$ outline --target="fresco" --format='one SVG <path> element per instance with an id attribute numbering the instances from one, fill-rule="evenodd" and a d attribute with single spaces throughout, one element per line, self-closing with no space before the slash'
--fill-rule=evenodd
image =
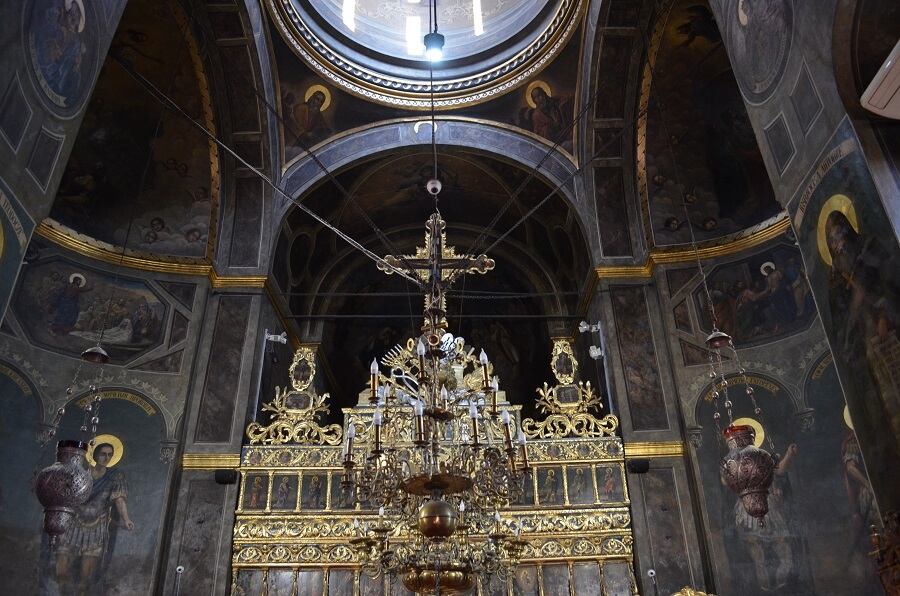
<path id="1" fill-rule="evenodd" d="M 621 358 L 628 399 L 631 405 L 630 412 L 635 429 L 641 430 L 667 428 L 669 424 L 663 401 L 663 397 L 656 353 L 644 291 L 642 287 L 617 287 L 611 289 L 611 295 L 619 344 L 621 348 Z"/>
<path id="2" fill-rule="evenodd" d="M 55 460 L 55 443 L 42 453 L 35 437 L 37 426 L 37 405 L 30 382 L 11 365 L 0 363 L 0 377 L 4 398 L 0 403 L 0 435 L 13 450 L 10 461 L 2 470 L 2 505 L 0 509 L 0 543 L 6 553 L 17 552 L 15 559 L 6 558 L 0 565 L 0 592 L 45 595 L 100 594 L 144 595 L 154 576 L 157 545 L 170 469 L 160 459 L 160 438 L 164 425 L 158 407 L 142 396 L 122 390 L 105 390 L 97 445 L 89 454 L 95 480 L 92 494 L 77 511 L 77 520 L 53 547 L 41 530 L 41 508 L 30 489 L 29 480 L 36 471 Z M 78 396 L 68 404 L 57 437 L 78 439 L 85 397 Z"/>
<path id="3" fill-rule="evenodd" d="M 27 240 L 31 235 L 34 228 L 34 222 L 11 193 L 7 186 L 0 179 L 0 237 L 0 312 L 5 312 L 11 296 L 19 270 L 29 246 Z"/>
<path id="4" fill-rule="evenodd" d="M 646 169 L 647 193 L 654 243 L 659 246 L 690 243 L 690 225 L 698 241 L 712 239 L 749 228 L 778 214 L 782 210 L 775 198 L 745 107 L 714 18 L 707 3 L 690 0 L 679 0 L 674 3 L 660 41 L 649 99 L 646 129 Z M 685 215 L 679 182 L 683 188 L 689 219 Z"/>
<path id="5" fill-rule="evenodd" d="M 309 69 L 278 36 L 271 38 L 280 81 L 280 111 L 285 165 L 304 154 L 305 148 L 312 148 L 343 132 L 375 122 L 407 117 L 422 117 L 421 110 L 407 110 L 374 104 L 342 91 Z M 485 103 L 453 110 L 452 115 L 491 121 L 507 126 L 519 128 L 551 145 L 557 143 L 559 148 L 571 156 L 575 151 L 572 125 L 576 114 L 575 83 L 578 79 L 578 70 L 581 33 L 577 32 L 553 62 L 553 67 L 543 69 L 541 78 Z"/>
<path id="6" fill-rule="evenodd" d="M 729 55 L 735 57 L 735 73 L 742 92 L 749 102 L 755 104 L 762 103 L 772 95 L 780 82 L 785 70 L 793 35 L 793 9 L 791 0 L 742 0 L 728 6 L 724 25 Z"/>
<path id="7" fill-rule="evenodd" d="M 80 108 L 92 83 L 97 61 L 98 22 L 92 3 L 81 0 L 40 0 L 25 6 L 28 13 L 23 39 L 27 40 L 26 53 L 33 77 L 40 92 L 41 98 L 50 110 L 60 116 L 73 116 Z"/>
<path id="8" fill-rule="evenodd" d="M 707 280 L 718 329 L 732 336 L 737 347 L 756 345 L 794 334 L 807 329 L 817 314 L 802 258 L 796 248 L 782 246 L 715 269 L 708 276 Z M 695 303 L 704 333 L 711 331 L 712 323 L 705 293 L 702 287 L 694 291 Z"/>
<path id="9" fill-rule="evenodd" d="M 37 390 L 25 373 L 10 362 L 0 361 L 0 431 L 0 438 L 9 451 L 4 465 L 0 467 L 0 549 L 5 553 L 16 553 L 15 557 L 8 556 L 0 557 L 0 591 L 9 593 L 22 592 L 22 586 L 29 586 L 34 593 L 34 576 L 40 554 L 41 508 L 30 488 L 29 481 L 33 474 L 54 461 L 55 455 L 52 448 L 42 455 L 35 433 L 42 418 Z"/>
<path id="10" fill-rule="evenodd" d="M 890 510 L 896 502 L 900 480 L 887 462 L 900 459 L 900 380 L 897 356 L 900 352 L 900 271 L 897 243 L 852 132 L 845 121 L 838 133 L 834 144 L 821 159 L 807 186 L 801 192 L 793 222 L 808 264 L 810 283 L 818 299 L 819 311 L 839 368 L 839 373 L 866 456 L 877 495 L 885 500 L 883 506 Z M 864 439 L 878 437 L 877 442 Z"/>
<path id="11" fill-rule="evenodd" d="M 114 363 L 124 363 L 157 346 L 164 334 L 168 313 L 167 305 L 143 282 L 109 275 L 69 261 L 52 258 L 23 267 L 11 308 L 35 344 L 59 353 L 77 356 L 100 341 Z"/>
<path id="12" fill-rule="evenodd" d="M 807 595 L 828 593 L 865 595 L 878 593 L 870 565 L 861 547 L 866 535 L 859 512 L 862 500 L 859 490 L 853 491 L 851 481 L 860 487 L 869 484 L 864 470 L 857 465 L 858 452 L 847 439 L 851 430 L 845 423 L 845 404 L 830 355 L 813 366 L 803 389 L 814 421 L 807 432 L 802 432 L 796 422 L 796 407 L 784 388 L 763 378 L 756 382 L 750 375 L 762 413 L 755 416 L 750 400 L 734 398 L 734 419 L 759 427 L 757 442 L 781 458 L 769 496 L 769 511 L 762 529 L 745 513 L 737 497 L 720 482 L 718 461 L 728 450 L 716 434 L 711 400 L 701 399 L 697 407 L 697 418 L 703 426 L 703 443 L 695 452 L 698 463 L 715 567 L 721 570 L 717 582 L 722 593 L 738 593 L 752 596 L 776 593 Z"/>
<path id="13" fill-rule="evenodd" d="M 110 58 L 101 72 L 63 176 L 49 217 L 78 233 L 109 244 L 157 254 L 190 257 L 205 257 L 212 205 L 210 148 L 205 136 L 179 116 L 162 108 L 161 104 L 134 81 L 124 69 Z M 134 68 L 160 89 L 169 89 L 170 98 L 194 119 L 204 122 L 202 88 L 182 32 L 170 9 L 174 4 L 132 2 L 127 5 L 109 53 Z"/>

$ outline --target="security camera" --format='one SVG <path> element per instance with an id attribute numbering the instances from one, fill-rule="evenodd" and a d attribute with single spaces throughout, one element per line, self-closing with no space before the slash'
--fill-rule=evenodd
<path id="1" fill-rule="evenodd" d="M 426 184 L 426 188 L 429 193 L 433 195 L 439 194 L 442 188 L 442 185 L 440 181 L 436 179 L 430 179 Z"/>

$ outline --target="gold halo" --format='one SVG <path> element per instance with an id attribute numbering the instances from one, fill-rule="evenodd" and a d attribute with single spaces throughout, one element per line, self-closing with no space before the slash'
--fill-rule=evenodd
<path id="1" fill-rule="evenodd" d="M 828 216 L 834 211 L 838 211 L 842 213 L 846 216 L 854 230 L 858 233 L 859 230 L 855 208 L 850 198 L 841 194 L 836 194 L 829 198 L 823 206 L 820 212 L 818 222 L 817 239 L 820 256 L 827 265 L 832 266 L 832 258 L 827 245 L 827 240 L 825 230 L 825 226 Z"/>
<path id="2" fill-rule="evenodd" d="M 846 404 L 843 410 L 843 417 L 844 421 L 848 428 L 855 431 L 850 415 L 848 406 Z"/>
<path id="3" fill-rule="evenodd" d="M 85 276 L 79 273 L 73 273 L 69 278 L 69 283 L 73 283 L 75 279 L 81 279 L 81 283 L 82 287 L 86 282 L 86 280 Z"/>
<path id="4" fill-rule="evenodd" d="M 113 457 L 111 459 L 107 467 L 111 468 L 120 461 L 124 452 L 124 448 L 120 439 L 113 435 L 106 434 L 102 435 L 98 435 L 94 440 L 94 444 L 90 446 L 88 450 L 87 459 L 92 466 L 96 466 L 96 462 L 93 457 L 93 453 L 96 446 L 101 444 L 108 443 L 112 445 L 114 449 Z"/>
<path id="5" fill-rule="evenodd" d="M 767 267 L 771 267 L 773 271 L 774 270 L 776 269 L 775 265 L 772 261 L 768 261 L 764 263 L 763 263 L 760 268 L 760 273 L 767 278 L 768 274 L 765 270 Z"/>
<path id="6" fill-rule="evenodd" d="M 754 445 L 758 448 L 762 445 L 765 438 L 765 432 L 760 422 L 752 418 L 746 417 L 734 420 L 733 423 L 736 426 L 745 425 L 750 426 L 755 430 Z"/>
<path id="7" fill-rule="evenodd" d="M 532 97 L 532 92 L 536 87 L 540 87 L 546 93 L 548 97 L 552 97 L 551 87 L 545 82 L 541 80 L 536 80 L 529 84 L 526 89 L 526 101 L 529 107 L 533 108 L 537 107 Z"/>
<path id="8" fill-rule="evenodd" d="M 325 96 L 325 100 L 319 111 L 324 112 L 328 108 L 331 102 L 331 95 L 329 90 L 323 86 L 317 84 L 309 87 L 306 92 L 304 99 L 305 102 L 308 102 L 311 96 L 317 91 L 321 91 Z"/>

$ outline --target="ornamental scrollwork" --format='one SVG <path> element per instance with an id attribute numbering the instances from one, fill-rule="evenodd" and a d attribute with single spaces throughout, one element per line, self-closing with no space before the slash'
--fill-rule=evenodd
<path id="1" fill-rule="evenodd" d="M 522 428 L 527 438 L 557 439 L 571 437 L 593 437 L 614 436 L 619 423 L 617 417 L 608 414 L 600 420 L 593 414 L 602 407 L 601 400 L 592 387 L 589 381 L 573 384 L 577 363 L 574 359 L 570 344 L 558 341 L 555 346 L 551 366 L 554 374 L 563 384 L 550 386 L 545 382 L 543 387 L 536 390 L 539 395 L 537 403 L 538 409 L 547 415 L 543 421 L 536 421 L 530 418 L 522 420 Z"/>
<path id="2" fill-rule="evenodd" d="M 263 405 L 261 409 L 265 412 L 272 412 L 271 423 L 265 426 L 255 421 L 249 424 L 246 431 L 250 444 L 282 445 L 289 443 L 312 445 L 339 445 L 342 440 L 342 429 L 340 425 L 334 424 L 323 427 L 317 423 L 317 418 L 329 414 L 329 407 L 326 402 L 330 394 L 319 395 L 311 385 L 315 372 L 315 354 L 309 347 L 301 347 L 295 353 L 289 372 L 293 390 L 276 387 L 274 400 Z"/>

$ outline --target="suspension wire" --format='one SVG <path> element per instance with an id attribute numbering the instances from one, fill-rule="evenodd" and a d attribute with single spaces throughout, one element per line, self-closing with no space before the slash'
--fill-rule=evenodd
<path id="1" fill-rule="evenodd" d="M 447 290 L 445 297 L 475 300 L 507 300 L 511 298 L 539 298 L 563 296 L 577 296 L 581 293 L 572 291 L 554 292 L 491 292 L 471 290 L 467 291 L 463 289 L 458 291 Z M 279 292 L 275 294 L 284 297 L 328 297 L 340 298 L 351 297 L 406 297 L 421 296 L 421 293 L 408 291 L 404 292 Z"/>
<path id="2" fill-rule="evenodd" d="M 388 237 L 374 222 L 368 214 L 356 200 L 355 195 L 345 188 L 330 169 L 320 160 L 318 156 L 303 140 L 300 136 L 279 113 L 276 107 L 269 102 L 264 93 L 259 91 L 254 81 L 241 71 L 233 70 L 232 72 L 242 79 L 252 90 L 257 99 L 265 105 L 268 113 L 280 123 L 285 131 L 290 132 L 294 141 L 325 175 L 328 180 L 334 184 L 340 194 L 354 206 L 368 226 L 372 229 L 376 236 L 404 266 L 408 272 L 414 271 L 403 254 Z M 207 36 L 205 28 L 197 22 L 192 11 L 191 19 L 203 38 L 208 44 L 215 45 L 214 40 L 210 40 Z M 301 204 L 281 191 L 279 193 L 297 206 Z M 258 170 L 241 160 L 242 164 L 250 168 L 256 174 Z M 218 140 L 216 142 L 220 144 L 234 156 L 233 152 Z M 264 177 L 262 177 L 271 187 L 274 183 Z M 336 228 L 328 225 L 329 229 L 336 230 Z M 318 217 L 313 216 L 317 221 L 322 222 Z"/>
<path id="3" fill-rule="evenodd" d="M 387 263 L 383 258 L 366 248 L 360 243 L 323 218 L 297 199 L 289 195 L 283 190 L 268 176 L 258 168 L 252 165 L 200 123 L 195 120 L 173 101 L 167 97 L 147 79 L 118 57 L 113 57 L 114 61 L 119 65 L 154 97 L 201 132 L 209 140 L 215 143 L 266 183 L 272 190 L 286 199 L 302 211 L 333 232 L 353 247 L 377 263 L 404 278 L 419 285 L 419 281 L 404 271 Z M 403 255 L 397 251 L 397 259 L 405 261 Z M 379 232 L 379 237 L 383 236 L 383 232 Z"/>
<path id="4" fill-rule="evenodd" d="M 487 253 L 498 245 L 498 241 L 493 242 L 485 251 L 480 251 L 480 247 L 487 237 L 488 233 L 494 228 L 504 214 L 514 203 L 526 186 L 536 175 L 540 169 L 562 143 L 569 131 L 574 131 L 597 101 L 604 90 L 604 85 L 598 81 L 597 89 L 578 113 L 571 124 L 560 132 L 552 146 L 532 169 L 472 244 L 470 248 L 465 254 Z M 554 189 L 552 193 L 539 203 L 538 207 L 542 206 L 557 192 L 583 171 L 590 162 L 597 157 L 614 142 L 618 141 L 624 134 L 627 129 L 647 113 L 646 108 L 629 121 L 624 123 L 620 130 L 589 157 L 587 163 L 578 168 Z M 673 4 L 675 0 L 669 0 L 660 8 L 659 13 L 648 28 L 653 29 L 666 13 L 668 8 Z M 504 239 L 535 212 L 536 208 L 531 210 L 524 216 L 509 230 L 500 236 L 500 240 Z M 623 72 L 627 66 L 627 61 L 621 63 L 606 76 L 607 80 L 612 80 L 613 76 Z M 453 270 L 447 283 L 452 283 L 463 271 Z M 636 36 L 632 44 L 630 53 L 634 52 L 639 38 Z M 691 71 L 700 65 L 693 66 Z"/>
<path id="5" fill-rule="evenodd" d="M 700 276 L 712 327 L 712 333 L 719 332 L 715 310 L 712 300 L 706 273 L 704 269 L 692 223 L 676 158 L 674 145 L 670 141 L 668 145 L 673 167 L 675 183 L 679 193 L 697 268 Z M 725 399 L 725 406 L 729 424 L 733 424 L 732 403 L 728 394 L 728 381 L 725 376 L 723 360 L 720 349 L 707 346 L 710 365 L 710 378 L 712 382 L 712 392 L 714 408 L 714 419 L 717 431 L 717 439 L 723 449 L 727 449 L 722 441 L 722 433 L 720 425 L 720 416 L 718 408 L 719 388 L 721 389 Z M 755 415 L 760 418 L 760 424 L 764 426 L 762 420 L 762 411 L 757 402 L 752 388 L 749 384 L 744 367 L 733 344 L 733 340 L 729 339 L 728 345 L 738 369 L 737 373 L 745 386 L 747 395 L 753 406 Z M 661 122 L 666 139 L 672 139 L 666 116 L 666 108 L 658 88 L 653 86 Z M 770 433 L 765 433 L 770 447 L 774 453 L 775 446 Z M 704 62 L 718 47 L 718 46 L 701 59 L 694 69 Z M 718 376 L 721 375 L 721 381 L 717 383 Z"/>

